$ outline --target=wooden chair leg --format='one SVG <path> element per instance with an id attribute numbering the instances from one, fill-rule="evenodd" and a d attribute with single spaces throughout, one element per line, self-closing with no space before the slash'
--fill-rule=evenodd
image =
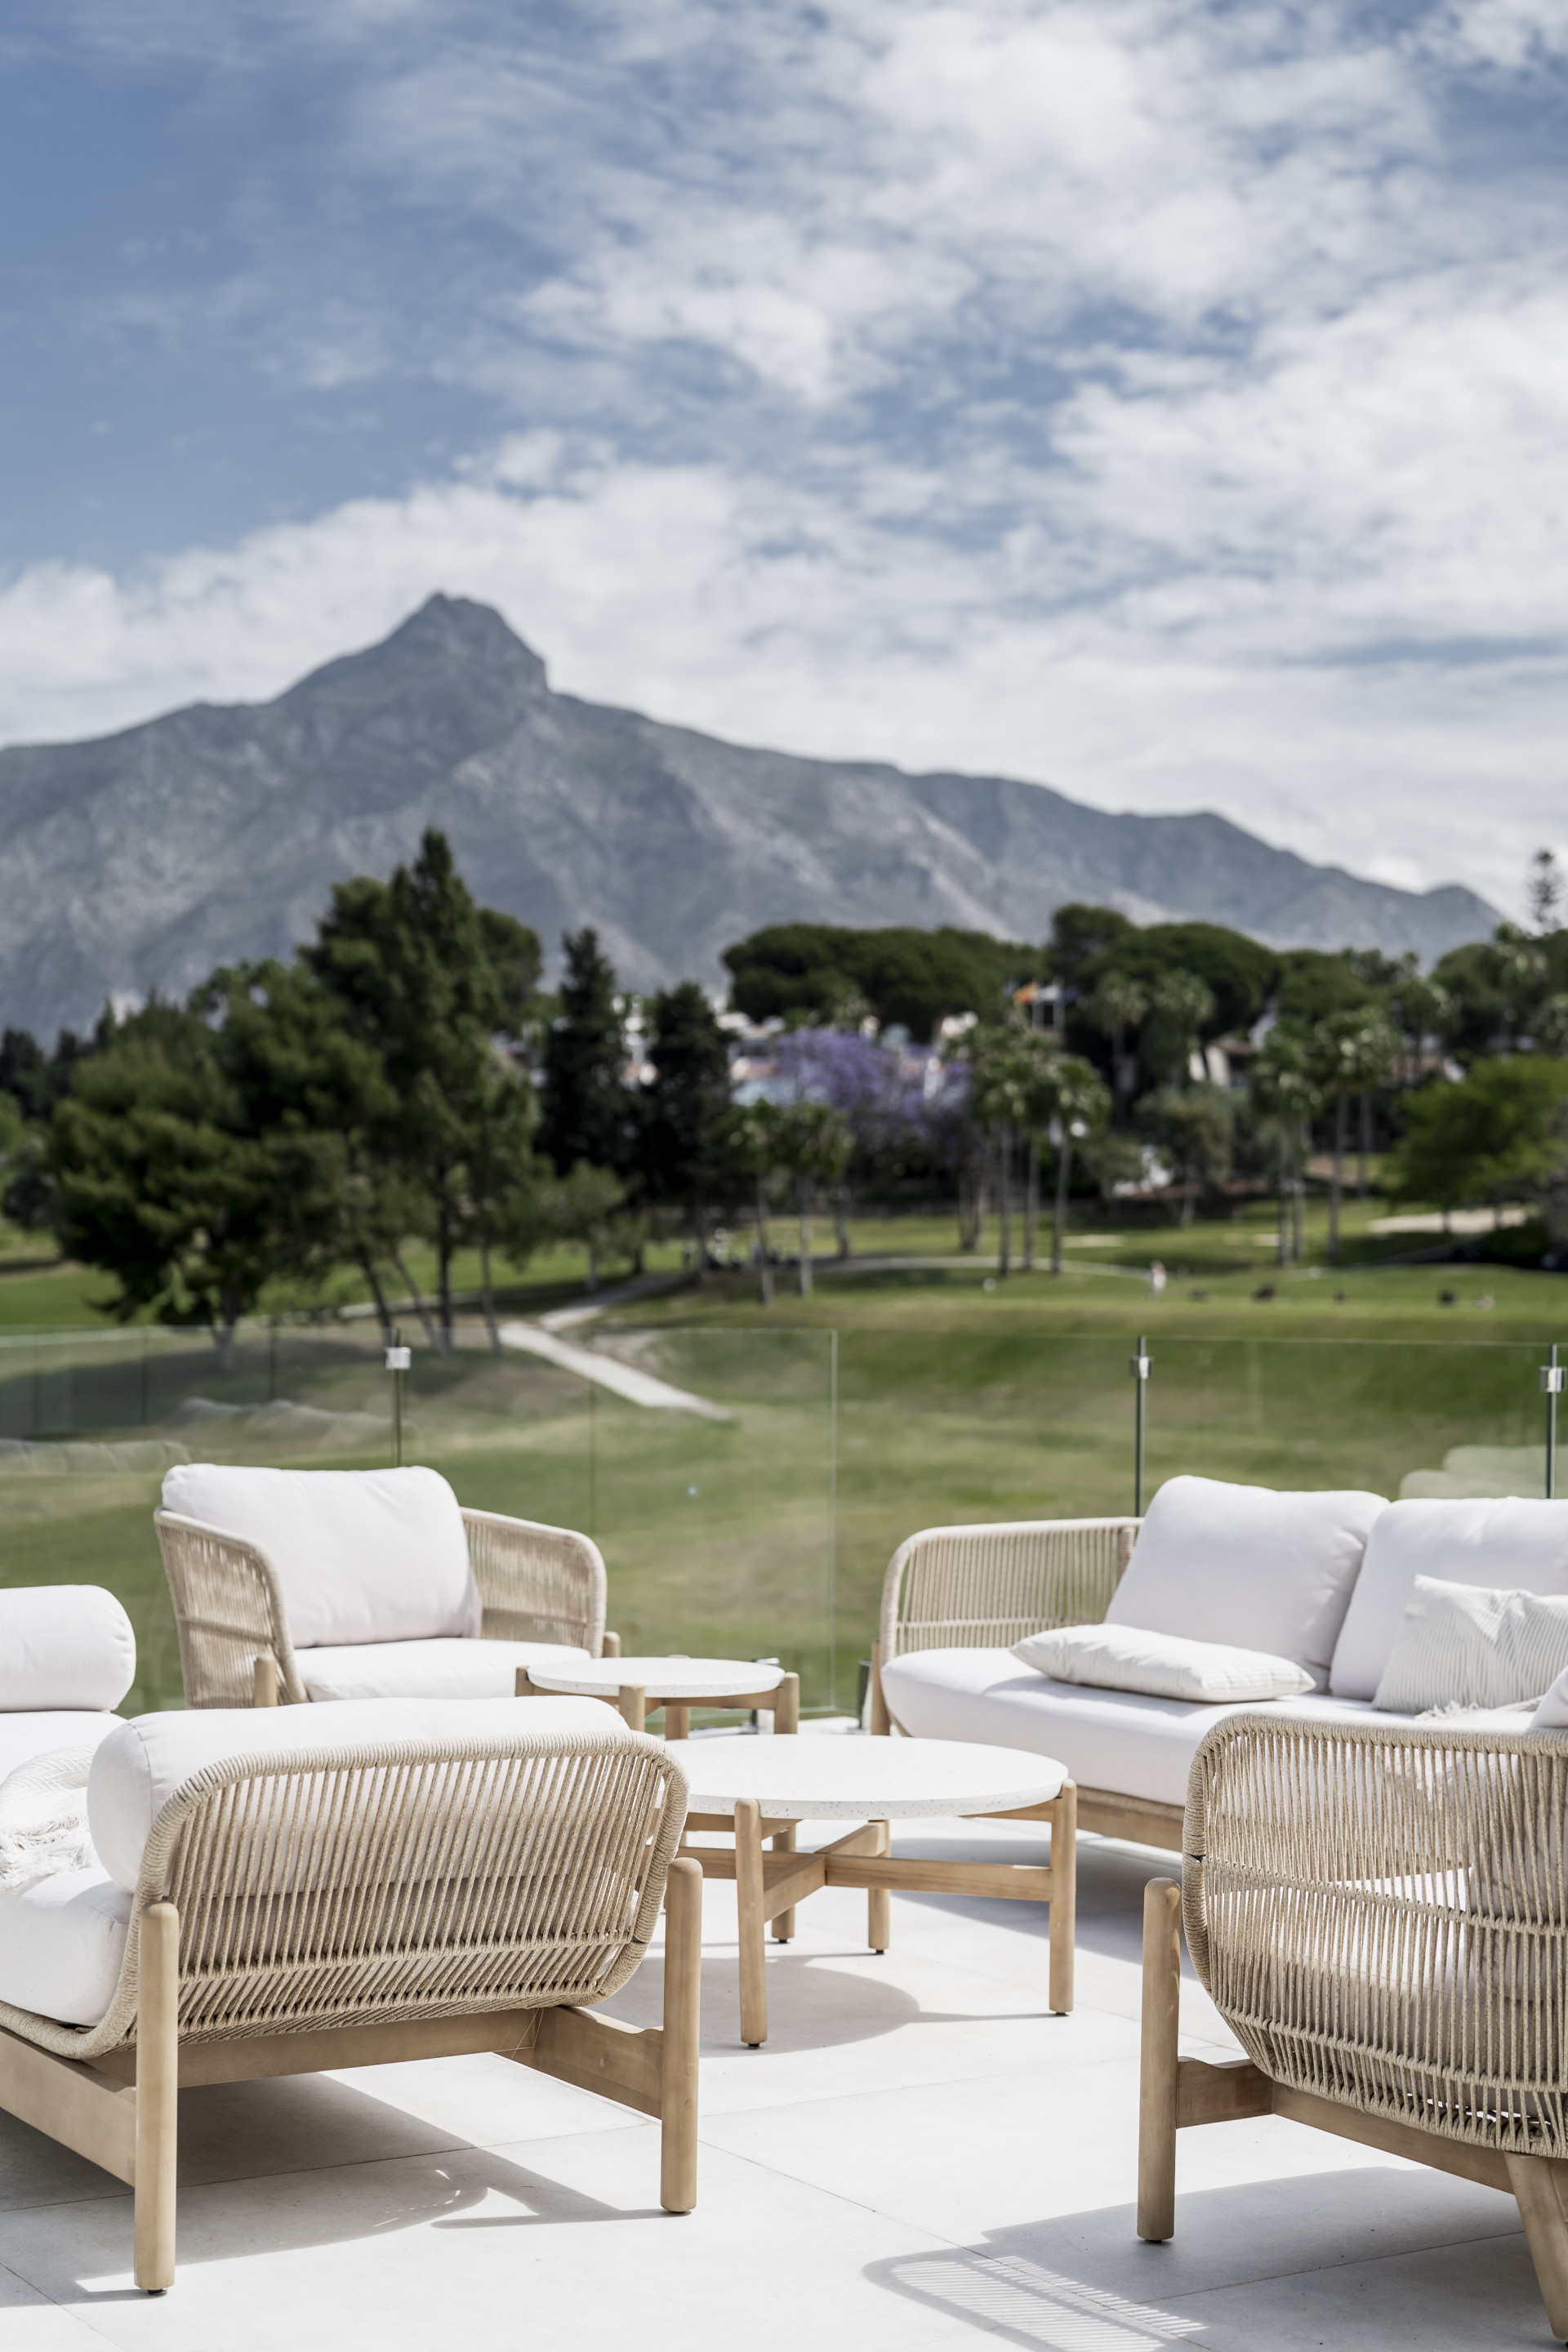
<path id="1" fill-rule="evenodd" d="M 136 2135 L 134 2202 L 134 2280 L 142 2292 L 162 2295 L 173 2283 L 175 2268 L 178 2067 L 179 1921 L 175 1906 L 163 1901 L 150 1906 L 141 1919 L 136 2056 Z"/>
<path id="2" fill-rule="evenodd" d="M 1073 2008 L 1076 1919 L 1076 1785 L 1068 1779 L 1063 1786 L 1051 1816 L 1051 1898 L 1049 1915 L 1049 2003 L 1053 2013 L 1068 2014 Z"/>
<path id="3" fill-rule="evenodd" d="M 886 1952 L 890 1943 L 890 1893 L 886 1887 L 868 1890 L 868 1939 L 870 1948 L 879 1955 Z M 890 1829 L 887 1821 L 869 1824 L 876 1833 L 874 1852 L 879 1858 L 890 1854 Z"/>
<path id="4" fill-rule="evenodd" d="M 668 1700 L 663 1706 L 663 1736 L 668 1740 L 683 1740 L 690 1737 L 690 1705 Z"/>
<path id="5" fill-rule="evenodd" d="M 661 2205 L 671 2213 L 689 2212 L 696 2203 L 702 1876 L 700 1864 L 688 1858 L 671 1863 L 666 1886 L 666 1935 L 661 2064 Z"/>
<path id="6" fill-rule="evenodd" d="M 604 1658 L 619 1657 L 622 1654 L 622 1646 L 621 1638 L 617 1633 L 606 1630 L 601 1637 L 600 1656 Z"/>
<path id="7" fill-rule="evenodd" d="M 753 1799 L 737 1801 L 734 1816 L 735 1866 L 739 1941 L 741 2039 L 749 2047 L 758 2047 L 767 2039 L 767 2012 L 765 1982 L 764 1892 L 759 1802 Z"/>
<path id="8" fill-rule="evenodd" d="M 1568 2340 L 1568 2231 L 1553 2168 L 1547 2159 L 1509 2154 L 1505 2159 L 1552 2335 L 1560 2340 Z"/>
<path id="9" fill-rule="evenodd" d="M 253 1706 L 258 1708 L 277 1707 L 279 1703 L 279 1677 L 277 1661 L 269 1653 L 257 1655 L 253 1663 Z"/>
<path id="10" fill-rule="evenodd" d="M 869 1732 L 875 1736 L 890 1736 L 891 1726 L 881 1681 L 881 1645 L 879 1640 L 873 1643 L 872 1652 L 869 1700 Z"/>
<path id="11" fill-rule="evenodd" d="M 776 1915 L 773 1922 L 773 1932 L 775 1941 L 785 1942 L 792 1940 L 795 1934 L 795 1911 L 792 1908 Z M 773 1853 L 794 1853 L 796 1849 L 796 1830 L 793 1824 L 787 1828 L 775 1832 L 770 1841 Z"/>
<path id="12" fill-rule="evenodd" d="M 1144 1901 L 1143 1954 L 1137 2232 L 1142 2240 L 1162 2242 L 1173 2235 L 1178 2067 L 1181 1888 L 1175 1881 L 1161 1878 L 1147 1885 Z"/>

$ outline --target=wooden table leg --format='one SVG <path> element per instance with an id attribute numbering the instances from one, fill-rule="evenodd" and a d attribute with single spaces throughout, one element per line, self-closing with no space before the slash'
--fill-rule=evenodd
<path id="1" fill-rule="evenodd" d="M 773 1924 L 773 1931 L 775 1941 L 785 1942 L 794 1939 L 795 1933 L 795 1911 L 792 1908 L 776 1915 Z M 774 1853 L 794 1853 L 796 1849 L 796 1828 L 793 1825 L 775 1832 L 770 1841 Z"/>
<path id="2" fill-rule="evenodd" d="M 773 1695 L 773 1725 L 774 1735 L 797 1735 L 799 1728 L 799 1675 L 792 1673 L 782 1676 Z"/>
<path id="3" fill-rule="evenodd" d="M 885 1886 L 869 1889 L 868 1895 L 868 1941 L 871 1949 L 879 1954 L 886 1953 L 890 1942 L 890 1894 Z M 884 1858 L 890 1854 L 890 1825 L 885 1821 L 870 1824 L 876 1834 L 875 1855 Z"/>
<path id="4" fill-rule="evenodd" d="M 760 1804 L 754 1800 L 740 1800 L 734 1810 L 734 1833 L 739 1945 L 741 2032 L 742 2041 L 748 2047 L 759 2047 L 767 2038 L 763 1870 Z"/>
<path id="5" fill-rule="evenodd" d="M 689 1737 L 691 1706 L 688 1704 L 667 1700 L 664 1704 L 664 1736 L 667 1740 L 684 1740 Z"/>
<path id="6" fill-rule="evenodd" d="M 645 1732 L 646 1727 L 646 1685 L 621 1685 L 618 1695 L 618 1707 L 629 1728 L 636 1733 Z"/>
<path id="7" fill-rule="evenodd" d="M 1052 1813 L 1050 1854 L 1051 1895 L 1049 1912 L 1049 2003 L 1053 2013 L 1069 2013 L 1073 2006 L 1076 1923 L 1076 1785 L 1069 1780 L 1065 1782 Z"/>

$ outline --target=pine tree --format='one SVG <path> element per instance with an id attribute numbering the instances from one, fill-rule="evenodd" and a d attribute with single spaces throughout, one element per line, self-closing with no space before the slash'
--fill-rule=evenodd
<path id="1" fill-rule="evenodd" d="M 589 928 L 563 937 L 565 968 L 561 989 L 562 1014 L 548 1034 L 544 1044 L 540 1145 L 561 1178 L 582 1162 L 622 1174 L 627 1168 L 632 1144 L 633 1100 L 623 1082 L 626 1046 L 623 1020 L 616 1003 L 616 976 L 611 963 L 600 951 L 595 930 Z"/>

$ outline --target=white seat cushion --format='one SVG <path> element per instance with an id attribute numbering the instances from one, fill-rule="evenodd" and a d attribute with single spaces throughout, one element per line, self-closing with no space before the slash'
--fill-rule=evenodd
<path id="1" fill-rule="evenodd" d="M 34 1713 L 0 1713 L 0 1780 L 16 1767 L 35 1757 L 57 1749 L 79 1748 L 99 1740 L 121 1726 L 122 1718 L 111 1713 L 100 1711 L 56 1710 Z"/>
<path id="2" fill-rule="evenodd" d="M 1166 1481 L 1151 1503 L 1126 1570 L 1106 1612 L 1106 1622 L 1203 1641 L 1237 1645 L 1296 1660 L 1322 1690 L 1371 1528 L 1388 1507 L 1384 1497 L 1362 1491 L 1284 1492 L 1184 1475 Z"/>
<path id="3" fill-rule="evenodd" d="M 353 1644 L 300 1653 L 297 1664 L 312 1701 L 342 1701 L 395 1698 L 512 1698 L 517 1667 L 532 1664 L 591 1664 L 587 1651 L 563 1644 L 510 1642 L 480 1638 Z"/>
<path id="4" fill-rule="evenodd" d="M 505 1700 L 382 1699 L 331 1705 L 258 1709 L 175 1711 L 146 1715 L 123 1722 L 98 1748 L 88 1778 L 88 1816 L 94 1846 L 104 1867 L 121 1887 L 135 1890 L 147 1836 L 162 1807 L 206 1766 L 246 1756 L 296 1757 L 322 1750 L 363 1752 L 413 1741 L 460 1747 L 472 1739 L 532 1731 L 574 1733 L 607 1740 L 632 1737 L 615 1710 L 591 1698 Z"/>
<path id="5" fill-rule="evenodd" d="M 136 1653 L 133 1631 L 124 1609 L 112 1593 L 92 1585 L 57 1585 L 0 1591 L 0 1711 L 35 1713 L 48 1710 L 100 1711 L 116 1706 L 135 1680 Z"/>
<path id="6" fill-rule="evenodd" d="M 168 1471 L 162 1490 L 166 1509 L 243 1538 L 267 1551 L 281 1580 L 294 1648 L 478 1635 L 482 1613 L 459 1506 L 448 1483 L 436 1471 L 419 1467 L 356 1472 L 301 1471 L 188 1463 Z"/>
<path id="7" fill-rule="evenodd" d="M 119 1980 L 133 1897 L 100 1867 L 45 1876 L 23 1887 L 0 1887 L 0 2000 L 66 2024 L 95 2025 L 107 2012 Z"/>
<path id="8" fill-rule="evenodd" d="M 1410 1499 L 1391 1504 L 1375 1521 L 1333 1656 L 1330 1687 L 1336 1696 L 1369 1700 L 1373 1696 L 1394 1648 L 1417 1575 L 1441 1582 L 1546 1594 L 1568 1594 L 1568 1503 L 1514 1498 Z"/>
<path id="9" fill-rule="evenodd" d="M 956 1648 L 910 1653 L 890 1662 L 881 1670 L 888 1705 L 899 1724 L 910 1735 L 1010 1747 L 1061 1759 L 1079 1785 L 1174 1805 L 1184 1804 L 1191 1762 L 1203 1738 L 1213 1726 L 1242 1709 L 1235 1705 L 1201 1705 L 1136 1694 L 1050 1682 L 1020 1664 L 1007 1650 Z M 1337 1721 L 1363 1721 L 1372 1709 L 1313 1695 L 1269 1701 L 1269 1711 Z"/>

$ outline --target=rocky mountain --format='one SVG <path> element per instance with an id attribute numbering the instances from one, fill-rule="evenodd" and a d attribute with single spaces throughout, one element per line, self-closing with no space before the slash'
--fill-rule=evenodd
<path id="1" fill-rule="evenodd" d="M 478 896 L 533 923 L 552 952 L 563 929 L 593 921 L 626 982 L 642 990 L 680 976 L 719 981 L 721 949 L 764 923 L 787 919 L 976 928 L 1029 940 L 1046 936 L 1052 908 L 1068 898 L 1116 905 L 1142 922 L 1176 916 L 1220 920 L 1279 945 L 1373 944 L 1429 958 L 1493 928 L 1495 910 L 1457 885 L 1416 895 L 1306 863 L 1212 814 L 1163 817 L 1108 814 L 1021 781 L 797 758 L 728 743 L 552 691 L 542 662 L 489 607 L 437 594 L 381 645 L 328 664 L 268 704 L 188 708 L 106 739 L 0 750 L 0 1021 L 43 1033 L 91 1021 L 106 998 L 183 993 L 218 962 L 285 952 L 311 929 L 334 880 L 408 858 L 426 824 L 442 826 Z"/>

